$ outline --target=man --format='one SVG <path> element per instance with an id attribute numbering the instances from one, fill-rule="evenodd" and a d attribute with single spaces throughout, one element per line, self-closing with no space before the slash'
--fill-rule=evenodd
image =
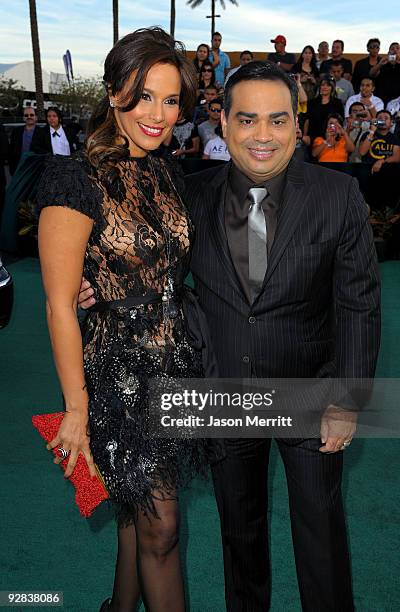
<path id="1" fill-rule="evenodd" d="M 253 56 L 252 52 L 248 50 L 245 50 L 241 52 L 240 57 L 240 65 L 230 70 L 227 75 L 225 81 L 225 86 L 227 81 L 241 66 L 245 65 L 251 61 L 253 60 Z"/>
<path id="2" fill-rule="evenodd" d="M 321 41 L 318 46 L 317 59 L 316 64 L 318 69 L 320 70 L 320 67 L 323 62 L 328 60 L 332 58 L 330 57 L 329 52 L 329 47 L 328 42 L 325 41 Z"/>
<path id="3" fill-rule="evenodd" d="M 36 130 L 32 139 L 31 151 L 37 153 L 50 153 L 54 155 L 60 155 L 69 156 L 76 150 L 78 145 L 75 131 L 63 126 L 62 121 L 62 115 L 60 110 L 56 107 L 49 107 L 46 112 L 46 118 L 48 125 L 42 128 Z"/>
<path id="4" fill-rule="evenodd" d="M 31 106 L 29 106 L 24 109 L 23 115 L 24 123 L 26 125 L 14 128 L 11 132 L 9 154 L 9 164 L 10 174 L 13 175 L 16 169 L 22 154 L 30 151 L 33 136 L 38 129 L 37 124 L 38 119 L 35 108 Z"/>
<path id="5" fill-rule="evenodd" d="M 391 132 L 392 126 L 392 114 L 387 110 L 382 110 L 376 114 L 376 121 L 372 123 L 369 132 L 363 135 L 359 149 L 362 156 L 362 161 L 372 163 L 372 173 L 379 172 L 384 164 L 400 163 L 400 142 L 396 136 Z"/>
<path id="6" fill-rule="evenodd" d="M 386 109 L 390 112 L 392 117 L 394 121 L 394 128 L 393 133 L 398 137 L 400 137 L 400 96 L 392 100 L 388 103 Z"/>
<path id="7" fill-rule="evenodd" d="M 372 38 L 368 40 L 367 45 L 368 56 L 356 62 L 353 73 L 352 82 L 355 92 L 359 93 L 361 81 L 365 78 L 371 77 L 370 76 L 371 69 L 375 67 L 380 62 L 381 58 L 379 55 L 380 45 L 380 40 L 377 38 Z"/>
<path id="8" fill-rule="evenodd" d="M 198 134 L 200 137 L 202 148 L 204 149 L 208 141 L 215 137 L 215 131 L 216 127 L 220 124 L 222 108 L 223 108 L 221 99 L 214 99 L 208 103 L 207 110 L 208 108 L 208 120 L 201 123 L 198 127 Z"/>
<path id="9" fill-rule="evenodd" d="M 215 73 L 216 82 L 223 86 L 225 79 L 230 68 L 230 60 L 229 55 L 223 52 L 220 48 L 222 40 L 222 36 L 219 32 L 215 32 L 212 37 L 211 52 L 209 58 L 213 65 Z"/>
<path id="10" fill-rule="evenodd" d="M 335 40 L 332 44 L 332 48 L 331 52 L 332 58 L 321 63 L 320 68 L 320 73 L 329 73 L 333 61 L 340 61 L 343 66 L 344 73 L 343 75 L 346 80 L 351 80 L 352 76 L 352 62 L 348 59 L 343 56 L 344 46 L 343 40 Z"/>
<path id="11" fill-rule="evenodd" d="M 194 108 L 193 121 L 196 126 L 208 119 L 208 103 L 217 98 L 217 89 L 215 85 L 208 85 L 204 90 L 204 97 L 200 104 Z"/>
<path id="12" fill-rule="evenodd" d="M 349 80 L 343 78 L 344 71 L 342 63 L 338 60 L 334 60 L 331 65 L 330 74 L 335 79 L 336 85 L 336 93 L 338 98 L 340 99 L 344 106 L 347 102 L 348 98 L 354 95 L 354 90 L 352 84 Z"/>
<path id="13" fill-rule="evenodd" d="M 275 65 L 252 61 L 229 79 L 225 93 L 225 109 L 222 115 L 223 130 L 233 162 L 186 178 L 186 196 L 197 231 L 192 257 L 192 271 L 200 301 L 207 317 L 221 377 L 231 378 L 308 377 L 371 377 L 374 372 L 379 341 L 379 293 L 375 252 L 366 207 L 354 178 L 295 160 L 297 95 L 297 84 Z M 353 606 L 346 532 L 340 488 L 343 452 L 354 434 L 354 421 L 345 410 L 346 418 L 336 431 L 325 414 L 321 426 L 321 439 L 276 440 L 286 468 L 297 573 L 304 612 L 353 612 Z M 267 512 L 268 502 L 267 472 L 271 439 L 224 440 L 225 455 L 213 464 L 212 470 L 221 525 L 224 556 L 226 605 L 228 612 L 266 612 L 270 603 L 270 579 Z M 94 292 L 90 289 L 81 293 L 80 304 Z M 256 252 L 253 248 L 261 235 L 263 247 Z"/>
<path id="14" fill-rule="evenodd" d="M 390 45 L 388 54 L 382 57 L 380 61 L 375 67 L 371 69 L 370 77 L 375 79 L 376 90 L 379 97 L 381 97 L 385 104 L 400 95 L 400 47 L 399 43 L 395 42 Z"/>
<path id="15" fill-rule="evenodd" d="M 275 63 L 283 70 L 286 72 L 290 72 L 291 71 L 296 60 L 294 53 L 288 53 L 285 51 L 287 42 L 285 36 L 279 35 L 274 38 L 270 42 L 274 43 L 275 49 L 275 53 L 273 52 L 268 54 L 268 61 Z"/>
<path id="16" fill-rule="evenodd" d="M 384 104 L 382 100 L 378 97 L 373 94 L 375 87 L 373 80 L 370 78 L 364 78 L 361 82 L 360 89 L 359 93 L 352 96 L 347 100 L 345 107 L 345 117 L 349 117 L 349 110 L 351 105 L 355 102 L 361 102 L 370 111 L 372 118 L 375 118 L 377 113 L 384 108 Z"/>
<path id="17" fill-rule="evenodd" d="M 372 118 L 368 109 L 360 102 L 354 102 L 349 109 L 349 116 L 346 121 L 346 130 L 355 146 L 355 150 L 351 154 L 348 161 L 359 163 L 362 161 L 359 150 L 359 146 L 365 133 L 369 133 Z"/>

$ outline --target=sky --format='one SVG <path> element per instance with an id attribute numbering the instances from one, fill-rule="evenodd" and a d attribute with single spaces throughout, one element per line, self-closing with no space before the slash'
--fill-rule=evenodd
<path id="1" fill-rule="evenodd" d="M 400 11 L 397 0 L 386 0 L 381 7 L 371 0 L 330 0 L 324 1 L 306 0 L 239 0 L 238 8 L 226 0 L 226 11 L 218 5 L 217 29 L 223 34 L 222 49 L 228 51 L 238 51 L 248 48 L 253 51 L 273 51 L 273 44 L 268 41 L 281 33 L 287 38 L 287 51 L 300 51 L 307 43 L 317 47 L 321 40 L 333 41 L 337 37 L 345 41 L 345 53 L 364 53 L 367 39 L 371 37 L 380 37 L 382 52 L 386 52 L 390 43 L 400 39 Z M 75 75 L 85 77 L 102 75 L 102 65 L 106 55 L 112 45 L 112 0 L 37 0 L 42 66 L 46 71 L 63 72 L 62 57 L 67 48 L 71 50 Z M 28 0 L 0 0 L 0 63 L 13 63 L 32 59 Z M 169 29 L 170 0 L 120 0 L 120 36 L 141 27 L 156 25 Z M 210 10 L 210 0 L 204 0 L 202 7 L 193 9 L 186 5 L 186 0 L 176 0 L 176 38 L 183 41 L 188 49 L 195 49 L 197 45 L 210 39 L 210 19 L 205 19 Z"/>

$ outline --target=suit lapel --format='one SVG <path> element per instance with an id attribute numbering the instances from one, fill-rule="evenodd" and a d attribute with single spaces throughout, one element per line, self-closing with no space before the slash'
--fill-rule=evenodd
<path id="1" fill-rule="evenodd" d="M 247 299 L 243 291 L 235 270 L 230 254 L 228 243 L 225 230 L 224 209 L 225 194 L 230 166 L 228 162 L 207 186 L 207 212 L 210 230 L 210 235 L 214 245 L 221 264 L 226 272 L 227 279 L 241 298 L 247 302 Z"/>
<path id="2" fill-rule="evenodd" d="M 305 184 L 303 174 L 302 162 L 293 158 L 288 168 L 286 185 L 284 190 L 283 199 L 276 232 L 268 263 L 267 269 L 263 284 L 263 289 L 271 277 L 301 219 L 304 209 L 311 194 L 313 188 L 311 184 Z"/>

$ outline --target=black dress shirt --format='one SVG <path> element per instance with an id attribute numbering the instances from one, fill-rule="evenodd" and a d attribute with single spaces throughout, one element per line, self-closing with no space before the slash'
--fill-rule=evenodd
<path id="1" fill-rule="evenodd" d="M 231 162 L 224 204 L 224 213 L 225 227 L 231 258 L 241 285 L 250 303 L 251 299 L 249 280 L 249 256 L 248 233 L 248 215 L 250 204 L 248 196 L 249 189 L 253 187 L 265 187 L 268 193 L 262 204 L 266 219 L 267 233 L 267 243 L 268 253 L 270 253 L 274 238 L 286 177 L 286 169 L 276 176 L 262 183 L 256 185 Z"/>

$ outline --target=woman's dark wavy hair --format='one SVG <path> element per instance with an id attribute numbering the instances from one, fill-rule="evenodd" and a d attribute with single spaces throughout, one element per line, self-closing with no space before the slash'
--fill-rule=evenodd
<path id="1" fill-rule="evenodd" d="M 208 48 L 207 49 L 208 51 L 206 60 L 203 61 L 207 61 L 210 54 L 210 49 L 209 45 L 205 43 L 201 43 L 197 48 L 195 58 L 194 56 L 193 63 L 197 73 L 199 73 L 201 68 L 200 64 L 199 66 L 199 61 L 197 57 L 197 51 L 202 47 Z"/>
<path id="2" fill-rule="evenodd" d="M 195 104 L 197 87 L 196 76 L 192 63 L 186 57 L 184 45 L 174 39 L 162 29 L 158 27 L 150 27 L 136 30 L 119 40 L 111 50 L 105 59 L 103 81 L 107 92 L 92 115 L 88 127 L 86 145 L 86 153 L 91 164 L 98 170 L 114 174 L 115 165 L 120 161 L 130 157 L 128 140 L 124 138 L 124 144 L 117 144 L 118 128 L 115 115 L 115 109 L 110 107 L 109 96 L 120 94 L 128 82 L 132 74 L 136 71 L 135 79 L 125 94 L 118 109 L 121 112 L 127 112 L 133 109 L 140 101 L 148 71 L 156 64 L 163 63 L 175 66 L 179 71 L 181 78 L 180 111 L 185 115 L 190 114 Z"/>
<path id="3" fill-rule="evenodd" d="M 292 73 L 301 73 L 302 69 L 303 55 L 305 51 L 309 49 L 312 54 L 310 65 L 312 73 L 315 77 L 319 77 L 319 71 L 317 65 L 317 61 L 316 54 L 314 48 L 310 45 L 306 45 L 303 49 L 299 56 L 299 58 L 292 68 Z"/>
<path id="4" fill-rule="evenodd" d="M 215 85 L 216 81 L 215 74 L 215 70 L 212 63 L 208 60 L 205 60 L 202 65 L 200 70 L 199 77 L 199 87 L 200 89 L 204 89 L 205 85 L 203 80 L 202 77 L 202 73 L 204 68 L 207 67 L 212 69 L 211 74 L 211 78 L 210 85 Z"/>
<path id="5" fill-rule="evenodd" d="M 325 133 L 331 120 L 334 119 L 336 119 L 343 128 L 344 124 L 344 120 L 343 116 L 338 113 L 330 113 L 324 123 L 324 133 Z"/>

